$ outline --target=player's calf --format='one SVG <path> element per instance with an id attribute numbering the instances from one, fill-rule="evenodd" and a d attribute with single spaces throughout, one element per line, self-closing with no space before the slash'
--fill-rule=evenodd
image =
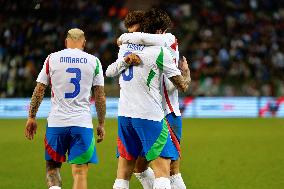
<path id="1" fill-rule="evenodd" d="M 46 179 L 47 185 L 49 188 L 50 189 L 61 189 L 62 183 L 61 177 L 60 174 L 60 170 L 62 163 L 53 161 L 46 161 Z"/>
<path id="2" fill-rule="evenodd" d="M 180 168 L 179 170 L 180 164 L 180 160 L 178 159 L 179 160 L 175 160 L 171 161 L 170 168 L 170 175 L 175 175 L 179 173 L 180 173 Z"/>
<path id="3" fill-rule="evenodd" d="M 184 182 L 179 169 L 180 165 L 180 159 L 179 159 L 175 161 L 172 161 L 170 167 L 171 168 L 170 173 L 171 177 L 170 175 L 171 188 L 174 189 L 186 189 L 186 186 Z"/>
<path id="4" fill-rule="evenodd" d="M 147 161 L 145 157 L 143 157 L 139 156 L 136 161 L 134 171 L 134 173 L 141 173 L 145 171 L 145 169 L 146 171 L 149 165 L 149 162 Z"/>
<path id="5" fill-rule="evenodd" d="M 152 167 L 154 171 L 155 177 L 154 184 L 153 188 L 156 189 L 171 189 L 170 180 L 169 181 L 170 171 L 170 163 L 171 161 L 172 160 L 159 157 L 159 158 L 156 159 L 152 161 Z"/>
<path id="6" fill-rule="evenodd" d="M 133 172 L 136 160 L 128 160 L 120 156 L 118 160 L 117 177 L 114 183 L 113 188 L 114 189 L 128 189 L 129 187 L 129 181 Z"/>
<path id="7" fill-rule="evenodd" d="M 88 169 L 88 165 L 86 164 L 76 165 L 78 164 L 73 164 L 72 167 L 72 173 L 74 182 L 73 185 L 73 189 L 87 189 L 87 179 Z"/>
<path id="8" fill-rule="evenodd" d="M 152 161 L 152 166 L 155 176 L 155 178 L 164 177 L 168 178 L 170 175 L 170 164 L 171 160 L 170 159 L 166 159 L 161 157 L 158 157 L 158 158 Z"/>

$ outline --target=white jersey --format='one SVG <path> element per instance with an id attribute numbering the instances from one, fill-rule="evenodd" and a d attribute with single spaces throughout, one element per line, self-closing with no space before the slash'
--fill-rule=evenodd
<path id="1" fill-rule="evenodd" d="M 91 90 L 92 86 L 104 86 L 104 81 L 102 67 L 98 58 L 83 51 L 78 49 L 66 49 L 50 54 L 45 61 L 44 65 L 36 81 L 46 85 L 50 84 L 52 93 L 51 102 L 51 110 L 48 117 L 48 127 L 60 127 L 77 126 L 89 128 L 93 128 L 91 111 L 90 107 L 91 103 L 90 104 Z"/>
<path id="2" fill-rule="evenodd" d="M 181 74 L 173 62 L 172 56 L 167 48 L 158 46 L 145 47 L 144 45 L 128 44 L 120 52 L 120 56 L 116 62 L 109 66 L 106 72 L 106 76 L 111 77 L 116 75 L 124 69 L 121 74 L 119 79 L 120 85 L 120 96 L 118 110 L 118 115 L 128 117 L 146 119 L 156 121 L 160 121 L 164 118 L 164 113 L 162 105 L 162 97 L 160 91 L 160 85 L 163 73 L 168 78 Z M 132 52 L 138 55 L 142 61 L 139 66 L 130 66 L 128 67 L 121 57 L 122 54 L 127 54 Z"/>
<path id="3" fill-rule="evenodd" d="M 143 44 L 147 46 L 165 46 L 171 53 L 174 59 L 174 63 L 178 66 L 179 56 L 178 45 L 175 36 L 170 33 L 162 34 L 152 34 L 137 32 L 133 32 L 135 33 L 125 33 L 120 36 L 118 40 L 124 45 L 126 45 L 126 43 Z M 172 83 L 167 77 L 163 77 L 161 84 L 162 86 L 163 102 L 163 106 L 165 114 L 166 115 L 172 112 L 174 112 L 176 116 L 180 116 L 181 115 L 179 107 L 178 95 L 178 91 L 174 85 Z"/>
<path id="4" fill-rule="evenodd" d="M 124 45 L 120 45 L 118 56 L 118 58 L 115 62 L 108 66 L 108 67 L 105 74 L 106 74 L 107 77 L 114 77 L 119 75 L 126 69 L 128 69 L 128 64 L 124 62 L 124 57 L 128 55 L 129 54 L 134 51 L 128 44 L 122 44 Z M 142 48 L 146 47 L 144 45 L 140 45 L 141 49 Z"/>

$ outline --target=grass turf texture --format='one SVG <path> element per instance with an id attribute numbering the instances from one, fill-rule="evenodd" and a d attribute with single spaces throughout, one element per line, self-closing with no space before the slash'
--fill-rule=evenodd
<path id="1" fill-rule="evenodd" d="M 284 119 L 183 119 L 182 159 L 181 168 L 184 180 L 189 189 L 278 189 L 284 186 Z M 24 130 L 25 120 L 0 120 L 0 188 L 19 189 L 31 189 L 46 188 L 45 181 L 45 172 L 44 149 L 43 140 L 46 120 L 38 120 L 38 131 L 34 140 L 30 141 L 26 140 L 24 136 Z M 90 165 L 89 176 L 89 189 L 93 189 L 112 188 L 116 173 L 117 161 L 115 157 L 117 130 L 117 123 L 115 119 L 108 119 L 106 122 L 106 138 L 104 142 L 100 144 L 96 144 L 99 157 L 99 165 Z M 65 163 L 62 168 L 63 189 L 71 188 L 72 184 L 72 178 L 70 166 Z M 133 177 L 130 184 L 131 188 L 136 189 L 142 188 L 135 178 Z"/>

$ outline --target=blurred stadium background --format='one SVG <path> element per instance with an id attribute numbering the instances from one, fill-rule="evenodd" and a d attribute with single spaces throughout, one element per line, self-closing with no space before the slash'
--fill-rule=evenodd
<path id="1" fill-rule="evenodd" d="M 184 121 L 183 159 L 182 166 L 186 184 L 193 189 L 278 189 L 284 186 L 284 151 L 283 147 L 284 138 L 284 119 L 263 119 L 257 117 L 284 117 L 284 0 L 175 0 L 164 1 L 143 0 L 143 2 L 135 0 L 20 0 L 0 0 L 0 141 L 1 161 L 0 176 L 0 188 L 44 188 L 43 136 L 45 121 L 41 119 L 36 140 L 33 144 L 25 140 L 23 131 L 29 103 L 35 85 L 35 81 L 45 59 L 50 53 L 64 48 L 65 32 L 72 27 L 79 27 L 85 31 L 87 39 L 86 51 L 99 57 L 105 70 L 107 66 L 116 60 L 118 50 L 116 39 L 126 31 L 123 24 L 123 19 L 129 10 L 142 9 L 146 10 L 152 7 L 160 7 L 167 11 L 172 19 L 173 25 L 169 31 L 178 37 L 180 54 L 185 56 L 189 60 L 192 78 L 192 84 L 188 91 L 180 95 Z M 90 177 L 90 188 L 111 188 L 115 176 L 116 162 L 114 157 L 115 149 L 117 98 L 119 94 L 118 80 L 106 78 L 107 112 L 107 138 L 104 144 L 98 145 L 99 155 L 102 163 L 92 167 Z M 48 97 L 40 107 L 39 118 L 45 118 L 49 110 L 49 102 Z M 71 175 L 66 165 L 63 169 L 63 176 L 66 188 L 71 187 Z M 141 188 L 134 178 L 131 184 L 136 188 Z M 191 119 L 191 117 L 205 118 L 207 119 Z M 220 119 L 224 117 L 230 117 L 235 119 Z M 47 92 L 46 97 L 51 95 Z"/>

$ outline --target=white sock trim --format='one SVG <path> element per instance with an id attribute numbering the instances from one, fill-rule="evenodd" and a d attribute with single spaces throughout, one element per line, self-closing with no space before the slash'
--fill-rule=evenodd
<path id="1" fill-rule="evenodd" d="M 61 187 L 57 186 L 52 186 L 48 189 L 61 189 Z"/>
<path id="2" fill-rule="evenodd" d="M 150 167 L 144 171 L 140 173 L 134 173 L 134 174 L 139 181 L 143 187 L 143 189 L 153 189 L 153 185 L 155 178 L 155 176 L 153 171 Z"/>
<path id="3" fill-rule="evenodd" d="M 129 189 L 129 181 L 128 180 L 120 179 L 116 179 L 114 185 L 113 184 L 113 189 Z"/>
<path id="4" fill-rule="evenodd" d="M 138 180 L 149 178 L 147 179 L 153 179 L 154 181 L 155 177 L 153 170 L 152 170 L 149 166 L 146 170 L 140 173 L 134 173 L 134 174 Z"/>
<path id="5" fill-rule="evenodd" d="M 152 188 L 157 189 L 171 189 L 170 181 L 169 178 L 161 177 L 157 178 L 154 180 L 154 187 Z"/>
<path id="6" fill-rule="evenodd" d="M 186 189 L 186 186 L 180 173 L 170 176 L 170 180 L 171 186 L 172 189 Z"/>
<path id="7" fill-rule="evenodd" d="M 179 174 L 171 175 L 170 178 L 171 183 L 175 181 L 177 179 L 182 178 L 181 175 L 181 173 L 177 173 Z"/>

